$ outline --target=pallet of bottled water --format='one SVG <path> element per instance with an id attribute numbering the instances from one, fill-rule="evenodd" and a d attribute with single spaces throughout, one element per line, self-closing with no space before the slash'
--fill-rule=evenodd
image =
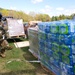
<path id="1" fill-rule="evenodd" d="M 57 75 L 75 75 L 75 21 L 71 20 L 60 20 L 60 21 L 44 22 L 38 24 L 39 30 L 38 34 L 39 42 L 39 51 L 41 63 L 56 74 Z"/>

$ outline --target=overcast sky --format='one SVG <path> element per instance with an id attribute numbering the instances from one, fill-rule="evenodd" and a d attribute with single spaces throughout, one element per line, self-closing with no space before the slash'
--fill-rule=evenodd
<path id="1" fill-rule="evenodd" d="M 25 12 L 26 13 L 32 12 L 39 13 L 43 13 L 51 15 L 49 16 L 54 16 L 62 14 L 69 15 L 73 13 L 75 13 L 75 0 L 0 0 L 0 7 L 3 8 L 16 10 L 20 10 Z"/>

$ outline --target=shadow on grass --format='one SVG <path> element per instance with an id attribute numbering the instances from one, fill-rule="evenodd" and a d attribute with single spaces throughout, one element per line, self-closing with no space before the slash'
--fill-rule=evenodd
<path id="1" fill-rule="evenodd" d="M 42 67 L 40 63 L 34 62 L 28 62 L 32 64 L 30 65 L 33 65 L 35 68 L 35 72 L 40 74 L 37 75 L 45 75 L 43 74 L 48 75 L 53 75 L 52 72 L 46 72 Z M 31 54 L 33 53 L 30 53 L 28 49 L 30 48 L 28 47 L 24 47 L 26 48 L 20 48 L 24 51 L 23 58 L 24 56 L 25 60 L 30 61 L 38 61 L 38 58 L 35 57 Z M 35 73 L 35 75 L 36 75 L 36 74 Z"/>
<path id="2" fill-rule="evenodd" d="M 16 42 L 14 41 L 19 42 L 23 41 L 27 41 L 29 40 L 24 38 L 20 37 L 22 38 L 11 38 L 6 40 L 10 43 Z"/>
<path id="3" fill-rule="evenodd" d="M 0 73 L 0 75 L 36 75 L 35 70 L 33 69 L 29 69 L 27 70 L 21 70 L 8 72 L 2 73 Z"/>
<path id="4" fill-rule="evenodd" d="M 30 53 L 28 49 L 30 48 L 28 47 L 24 47 L 20 49 L 24 52 L 23 57 L 26 58 L 24 59 L 29 61 L 36 60 L 38 59 L 36 58 L 31 54 L 33 53 Z"/>
<path id="5" fill-rule="evenodd" d="M 7 39 L 7 40 L 9 43 L 13 43 L 15 39 L 16 43 L 17 42 L 23 41 L 21 39 L 17 38 L 13 39 Z"/>
<path id="6" fill-rule="evenodd" d="M 2 73 L 0 73 L 0 75 L 52 75 L 54 74 L 49 74 L 43 73 L 39 74 L 39 73 L 34 70 L 36 69 L 31 69 L 33 70 L 30 69 L 28 70 L 21 70 L 8 72 Z"/>

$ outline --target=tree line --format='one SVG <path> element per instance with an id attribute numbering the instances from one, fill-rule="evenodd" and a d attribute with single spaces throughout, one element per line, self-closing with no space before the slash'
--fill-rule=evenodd
<path id="1" fill-rule="evenodd" d="M 69 16 L 63 14 L 58 16 L 54 16 L 50 17 L 48 14 L 44 14 L 40 13 L 36 14 L 35 12 L 31 12 L 28 14 L 24 13 L 26 12 L 21 11 L 11 10 L 0 8 L 0 14 L 1 12 L 3 16 L 9 16 L 20 19 L 23 19 L 24 22 L 27 22 L 35 20 L 46 22 L 49 21 L 56 21 L 66 19 L 72 19 L 73 17 L 74 15 L 75 17 L 75 13 L 71 15 L 67 15 Z"/>

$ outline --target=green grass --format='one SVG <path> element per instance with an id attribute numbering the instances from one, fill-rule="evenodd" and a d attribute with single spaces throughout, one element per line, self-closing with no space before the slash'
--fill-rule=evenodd
<path id="1" fill-rule="evenodd" d="M 11 50 L 6 50 L 6 58 L 1 58 L 0 56 L 0 75 L 53 75 L 50 73 L 48 73 L 44 70 L 43 69 L 39 63 L 30 63 L 25 61 L 29 61 L 36 60 L 38 59 L 36 58 L 28 51 L 29 47 L 17 48 L 15 47 L 14 42 L 11 38 L 9 41 L 8 39 L 8 41 L 11 47 L 12 45 L 13 47 L 13 49 Z M 14 39 L 18 42 L 21 41 L 25 41 L 25 39 L 21 38 L 19 39 Z"/>

